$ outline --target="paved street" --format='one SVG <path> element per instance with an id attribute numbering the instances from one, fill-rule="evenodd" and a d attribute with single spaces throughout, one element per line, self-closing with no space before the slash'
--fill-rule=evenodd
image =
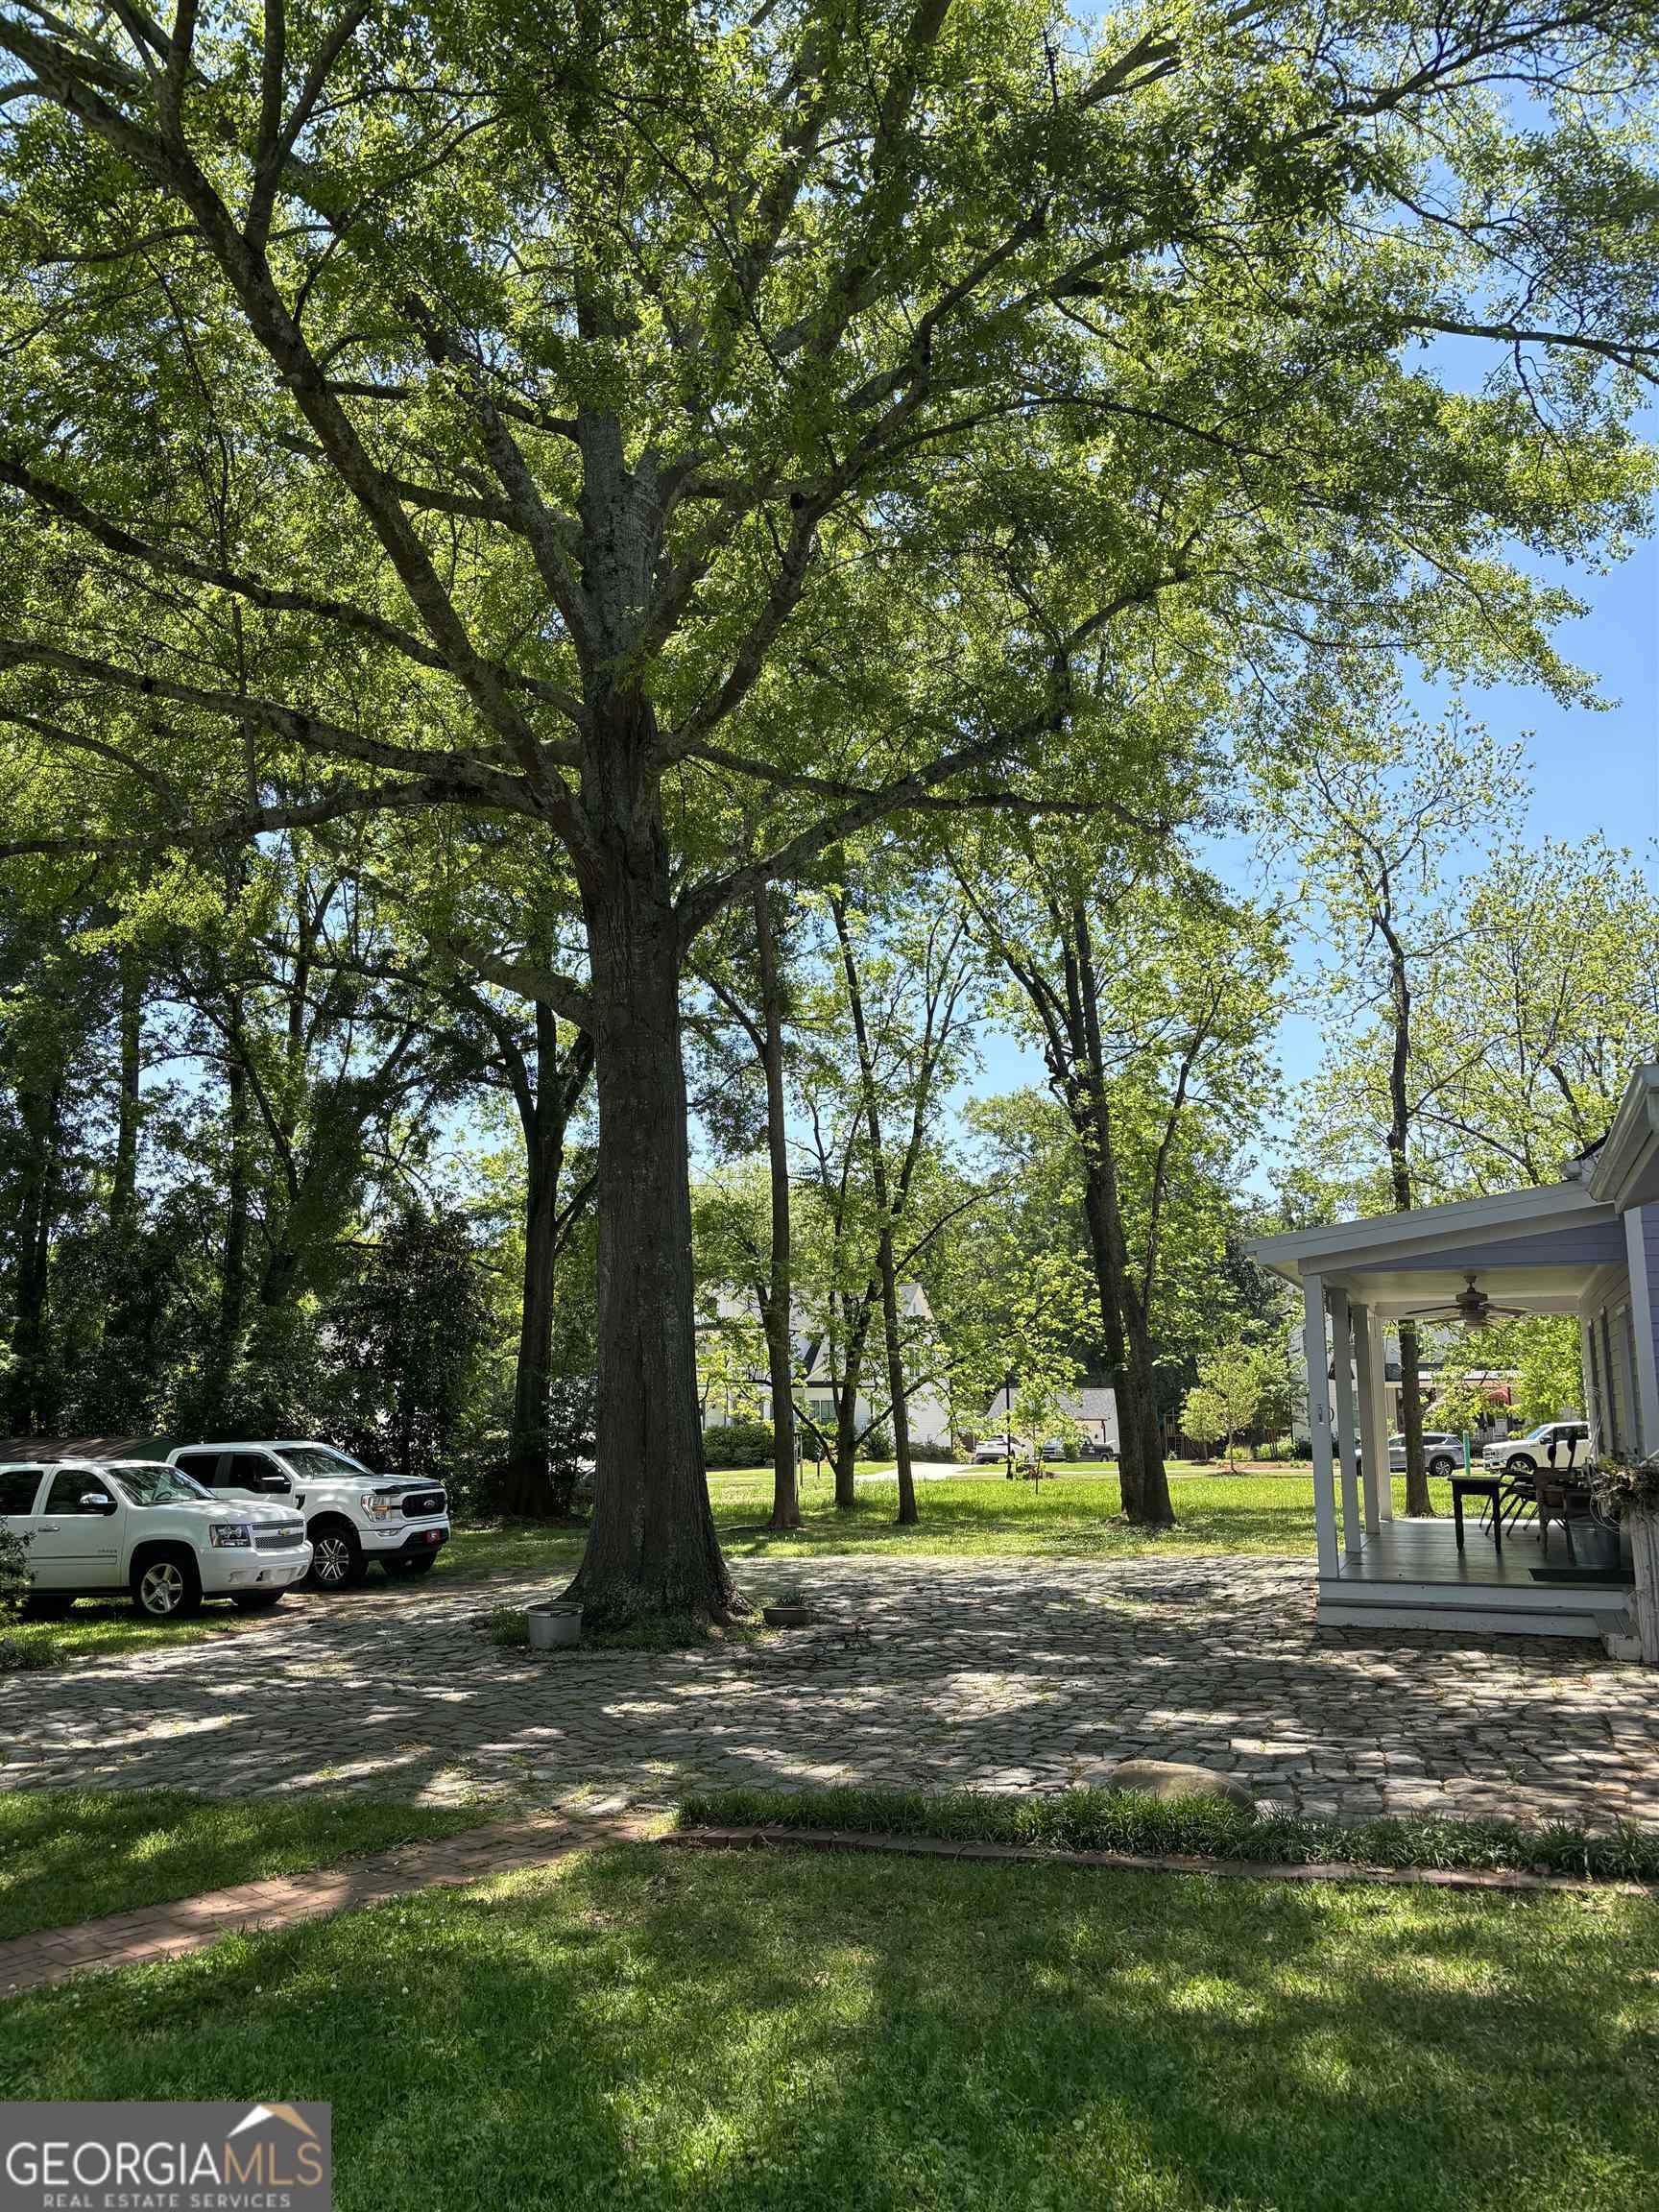
<path id="1" fill-rule="evenodd" d="M 1314 1632 L 1309 1565 L 1249 1556 L 1093 1565 L 1055 1561 L 812 1559 L 786 1570 L 824 1608 L 824 1626 L 761 1646 L 664 1655 L 582 1652 L 537 1656 L 493 1648 L 482 1631 L 491 1608 L 548 1593 L 528 1581 L 396 1591 L 377 1582 L 349 1600 L 304 1600 L 254 1633 L 6 1679 L 0 1686 L 0 1785 L 170 1786 L 232 1795 L 311 1787 L 445 1800 L 479 1792 L 538 1808 L 662 1804 L 699 1786 L 861 1784 L 1050 1789 L 1097 1780 L 1117 1759 L 1147 1753 L 1238 1770 L 1263 1798 L 1310 1815 L 1438 1813 L 1659 1826 L 1659 1707 L 1648 1677 L 1583 1644 L 1506 1639 L 1485 1647 L 1438 1637 Z M 784 1578 L 773 1561 L 742 1575 L 757 1598 Z"/>

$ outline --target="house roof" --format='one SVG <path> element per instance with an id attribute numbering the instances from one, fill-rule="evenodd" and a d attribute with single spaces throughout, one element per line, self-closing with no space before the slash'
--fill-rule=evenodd
<path id="1" fill-rule="evenodd" d="M 1587 1180 L 1594 1194 L 1623 1212 L 1659 1200 L 1659 1062 L 1634 1069 L 1611 1125 L 1589 1165 Z"/>
<path id="2" fill-rule="evenodd" d="M 1115 1393 L 1111 1387 L 1086 1383 L 1076 1392 L 1066 1394 L 1058 1401 L 1059 1408 L 1065 1417 L 1085 1421 L 1104 1421 L 1112 1419 L 1116 1412 Z M 986 1418 L 1001 1417 L 1007 1409 L 1008 1392 L 1005 1384 L 996 1395 L 987 1409 Z"/>

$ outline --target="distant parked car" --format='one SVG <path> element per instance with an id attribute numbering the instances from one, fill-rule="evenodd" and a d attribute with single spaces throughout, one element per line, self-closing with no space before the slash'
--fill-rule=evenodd
<path id="1" fill-rule="evenodd" d="M 302 1515 L 313 1551 L 312 1580 L 320 1590 L 333 1591 L 359 1586 L 375 1559 L 393 1578 L 425 1575 L 450 1534 L 446 1494 L 441 1483 L 377 1475 L 336 1448 L 318 1441 L 278 1440 L 198 1445 L 178 1449 L 170 1457 L 219 1497 L 282 1496 Z"/>
<path id="2" fill-rule="evenodd" d="M 31 1611 L 51 1616 L 65 1611 L 78 1599 L 128 1590 L 140 1613 L 156 1621 L 194 1613 L 204 1599 L 228 1598 L 242 1611 L 272 1608 L 312 1567 L 312 1551 L 303 1523 L 294 1508 L 267 1502 L 221 1503 L 189 1475 L 165 1462 L 69 1459 L 43 1465 L 17 1462 L 0 1466 L 0 1520 L 27 1544 Z"/>
<path id="3" fill-rule="evenodd" d="M 1592 1457 L 1588 1424 L 1581 1421 L 1555 1421 L 1544 1423 L 1523 1436 L 1506 1438 L 1484 1448 L 1481 1455 L 1485 1469 L 1516 1473 L 1549 1472 L 1565 1473 L 1573 1469 L 1587 1470 Z"/>
<path id="4" fill-rule="evenodd" d="M 973 1457 L 973 1464 L 1003 1464 L 1010 1452 L 1015 1461 L 1026 1456 L 1028 1448 L 1022 1437 L 1014 1436 L 1010 1442 L 1001 1435 L 985 1437 L 975 1447 Z"/>
<path id="5" fill-rule="evenodd" d="M 1445 1432 L 1425 1431 L 1422 1438 L 1426 1471 L 1431 1476 L 1444 1478 L 1460 1468 L 1462 1463 L 1462 1442 L 1460 1436 Z M 1406 1472 L 1407 1464 L 1405 1434 L 1393 1434 L 1388 1439 L 1389 1465 L 1392 1472 Z"/>

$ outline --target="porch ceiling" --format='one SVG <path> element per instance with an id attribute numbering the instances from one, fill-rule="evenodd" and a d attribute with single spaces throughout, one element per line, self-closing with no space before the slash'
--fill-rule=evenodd
<path id="1" fill-rule="evenodd" d="M 1451 1306 L 1472 1275 L 1495 1305 L 1535 1313 L 1575 1314 L 1586 1290 L 1604 1263 L 1548 1266 L 1537 1264 L 1511 1266 L 1472 1262 L 1457 1268 L 1359 1266 L 1329 1269 L 1324 1276 L 1325 1285 L 1345 1289 L 1353 1301 L 1363 1304 L 1385 1319 L 1395 1319 Z"/>

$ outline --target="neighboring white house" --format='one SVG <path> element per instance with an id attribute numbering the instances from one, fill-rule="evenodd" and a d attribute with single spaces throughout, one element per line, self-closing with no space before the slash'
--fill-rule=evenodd
<path id="1" fill-rule="evenodd" d="M 1058 1401 L 1058 1412 L 1072 1423 L 1097 1448 L 1117 1454 L 1119 1447 L 1118 1418 L 1114 1390 L 1107 1386 L 1086 1383 Z M 1003 1432 L 1009 1419 L 1009 1395 L 1006 1385 L 994 1398 L 982 1420 L 982 1435 L 993 1437 Z"/>
<path id="2" fill-rule="evenodd" d="M 1442 1318 L 1472 1286 L 1493 1309 L 1573 1315 L 1579 1325 L 1587 1416 L 1600 1453 L 1659 1452 L 1659 1064 L 1634 1070 L 1608 1135 L 1558 1184 L 1261 1238 L 1249 1247 L 1255 1257 L 1302 1289 L 1317 1546 L 1318 1618 L 1323 1625 L 1475 1628 L 1590 1636 L 1616 1623 L 1624 1600 L 1604 1571 L 1576 1570 L 1559 1534 L 1548 1551 L 1527 1526 L 1505 1527 L 1502 1551 L 1478 1527 L 1479 1503 L 1471 1502 L 1464 1548 L 1457 1549 L 1450 1520 L 1394 1522 L 1389 1482 L 1381 1479 L 1387 1430 L 1383 1331 L 1404 1317 Z"/>
<path id="3" fill-rule="evenodd" d="M 705 1429 L 740 1420 L 772 1420 L 772 1396 L 758 1310 L 752 1294 L 723 1286 L 705 1297 L 699 1323 L 700 1389 Z M 834 1437 L 835 1407 L 826 1334 L 798 1310 L 792 1323 L 795 1369 L 801 1380 L 796 1401 L 826 1438 Z M 925 1377 L 913 1382 L 908 1393 L 908 1435 L 919 1444 L 949 1444 L 951 1438 L 950 1407 L 941 1385 Z M 876 1409 L 876 1427 L 890 1429 L 884 1386 L 885 1349 L 878 1318 L 867 1345 L 864 1370 L 877 1383 L 875 1394 L 861 1389 L 854 1401 L 854 1428 L 861 1432 L 870 1427 Z M 907 1338 L 908 1364 L 915 1366 L 917 1350 L 938 1350 L 932 1312 L 922 1286 L 912 1283 L 898 1286 L 902 1324 Z M 803 1424 L 802 1450 L 806 1457 L 814 1456 L 814 1436 Z M 715 1358 L 717 1339 L 731 1358 Z"/>

